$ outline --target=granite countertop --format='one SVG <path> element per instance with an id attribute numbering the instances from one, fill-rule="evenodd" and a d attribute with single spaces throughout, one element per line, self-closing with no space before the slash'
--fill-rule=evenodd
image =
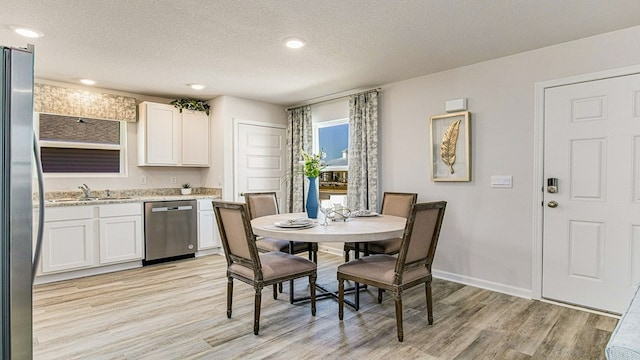
<path id="1" fill-rule="evenodd" d="M 191 200 L 206 199 L 217 199 L 221 198 L 221 193 L 220 189 L 201 188 L 194 188 L 192 194 L 188 195 L 180 195 L 180 189 L 170 188 L 168 189 L 143 189 L 104 191 L 92 191 L 92 198 L 87 200 L 81 192 L 49 192 L 45 194 L 45 207 L 58 207 L 73 206 L 114 204 L 144 202 L 159 201 Z M 34 194 L 34 207 L 38 207 L 37 200 L 37 194 Z"/>

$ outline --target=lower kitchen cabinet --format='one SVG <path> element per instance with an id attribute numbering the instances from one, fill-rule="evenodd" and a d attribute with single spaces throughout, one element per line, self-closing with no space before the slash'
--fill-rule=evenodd
<path id="1" fill-rule="evenodd" d="M 125 261 L 142 259 L 143 255 L 143 238 L 141 206 L 138 202 L 133 204 L 111 205 L 104 205 L 99 207 L 99 248 L 100 264 L 108 264 L 121 262 Z"/>
<path id="2" fill-rule="evenodd" d="M 212 200 L 210 199 L 197 200 L 198 214 L 198 251 L 205 250 L 221 247 L 221 242 L 217 224 L 213 211 Z"/>
<path id="3" fill-rule="evenodd" d="M 71 220 L 45 222 L 44 228 L 42 250 L 42 273 L 48 273 L 89 267 L 97 264 L 93 256 L 94 250 L 93 231 L 94 220 L 90 219 L 69 219 Z"/>
<path id="4" fill-rule="evenodd" d="M 142 228 L 142 203 L 127 203 L 90 206 L 80 206 L 50 207 L 45 210 L 45 219 L 41 257 L 41 268 L 38 274 L 44 275 L 90 268 L 142 259 L 143 253 Z"/>

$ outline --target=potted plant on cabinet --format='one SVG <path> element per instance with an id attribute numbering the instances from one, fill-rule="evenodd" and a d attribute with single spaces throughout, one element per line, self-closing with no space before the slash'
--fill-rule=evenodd
<path id="1" fill-rule="evenodd" d="M 181 194 L 184 195 L 189 195 L 192 193 L 192 189 L 190 184 L 188 183 L 184 183 L 183 185 L 182 183 Z"/>
<path id="2" fill-rule="evenodd" d="M 199 111 L 204 111 L 208 117 L 210 109 L 210 105 L 204 100 L 190 99 L 175 99 L 169 104 L 173 105 L 182 112 L 183 109 Z"/>

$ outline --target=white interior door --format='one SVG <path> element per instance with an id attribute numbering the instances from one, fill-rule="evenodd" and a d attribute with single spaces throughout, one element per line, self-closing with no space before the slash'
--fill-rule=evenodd
<path id="1" fill-rule="evenodd" d="M 552 193 L 544 188 L 543 272 L 542 297 L 617 313 L 624 311 L 640 278 L 640 75 L 636 74 L 545 89 L 544 136 L 544 177 L 558 179 L 557 193 Z"/>
<path id="2" fill-rule="evenodd" d="M 286 128 L 277 126 L 259 125 L 252 123 L 237 123 L 235 134 L 235 170 L 234 183 L 235 188 L 234 197 L 235 201 L 244 201 L 243 192 L 268 192 L 275 191 L 278 199 L 278 203 L 281 209 L 285 208 L 283 193 L 284 182 L 282 180 L 285 174 L 285 168 L 286 140 L 285 142 Z"/>

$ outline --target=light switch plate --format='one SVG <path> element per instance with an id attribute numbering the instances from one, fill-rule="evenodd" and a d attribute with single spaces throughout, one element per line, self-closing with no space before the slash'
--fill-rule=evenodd
<path id="1" fill-rule="evenodd" d="M 496 176 L 491 176 L 491 187 L 494 188 L 512 188 L 512 178 L 514 178 L 510 175 L 500 175 Z"/>

